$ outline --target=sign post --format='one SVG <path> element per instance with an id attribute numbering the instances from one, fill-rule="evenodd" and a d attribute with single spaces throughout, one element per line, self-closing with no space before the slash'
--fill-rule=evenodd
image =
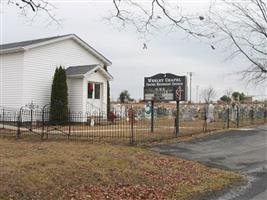
<path id="1" fill-rule="evenodd" d="M 154 102 L 152 99 L 151 104 L 151 133 L 155 132 L 154 131 Z"/>
<path id="2" fill-rule="evenodd" d="M 177 100 L 176 103 L 176 113 L 175 126 L 176 130 L 175 128 L 175 136 L 178 137 L 179 133 L 179 100 Z"/>
<path id="3" fill-rule="evenodd" d="M 176 90 L 175 91 L 176 107 L 176 113 L 175 128 L 176 126 L 175 132 L 175 136 L 178 137 L 179 133 L 179 105 L 181 97 L 181 91 L 182 93 L 181 86 L 178 86 Z"/>
<path id="4" fill-rule="evenodd" d="M 157 74 L 153 76 L 144 78 L 144 100 L 147 101 L 151 101 L 151 132 L 154 132 L 154 102 L 169 101 L 176 101 L 176 108 L 175 129 L 175 135 L 178 136 L 179 132 L 179 105 L 180 101 L 187 101 L 187 80 L 186 76 L 179 76 L 169 73 L 165 73 L 167 74 Z"/>

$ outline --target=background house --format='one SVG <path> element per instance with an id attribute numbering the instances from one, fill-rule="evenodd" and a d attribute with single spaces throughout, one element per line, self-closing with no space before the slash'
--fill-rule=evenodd
<path id="1" fill-rule="evenodd" d="M 59 36 L 47 38 L 0 45 L 0 106 L 11 108 L 19 108 L 32 102 L 40 106 L 48 105 L 50 101 L 51 86 L 55 68 L 61 66 L 66 69 L 68 89 L 69 107 L 70 111 L 75 112 L 85 112 L 94 110 L 106 112 L 107 108 L 107 82 L 113 79 L 106 69 L 112 64 L 109 60 L 74 34 Z"/>

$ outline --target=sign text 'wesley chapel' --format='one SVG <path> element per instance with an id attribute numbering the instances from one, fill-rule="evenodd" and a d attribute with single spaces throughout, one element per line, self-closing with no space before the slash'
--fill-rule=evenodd
<path id="1" fill-rule="evenodd" d="M 165 74 L 157 74 L 151 77 L 145 77 L 144 82 L 144 99 L 148 101 L 176 101 L 174 100 L 186 101 L 187 99 L 187 81 L 186 76 L 177 76 L 173 74 L 167 73 Z"/>
<path id="2" fill-rule="evenodd" d="M 145 87 L 153 87 L 170 86 L 182 86 L 183 84 L 183 83 L 180 77 L 178 78 L 167 78 L 157 79 L 147 78 L 147 82 L 145 83 Z"/>

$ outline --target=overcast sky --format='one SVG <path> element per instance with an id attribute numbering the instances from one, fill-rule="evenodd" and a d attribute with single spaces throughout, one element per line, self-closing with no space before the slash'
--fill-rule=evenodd
<path id="1" fill-rule="evenodd" d="M 235 91 L 241 91 L 250 95 L 267 95 L 267 90 L 263 85 L 259 86 L 249 86 L 244 82 L 240 81 L 240 77 L 236 73 L 246 64 L 237 60 L 229 62 L 224 62 L 225 54 L 218 49 L 212 50 L 210 46 L 195 39 L 188 39 L 184 33 L 180 31 L 169 33 L 164 32 L 156 33 L 147 37 L 148 50 L 143 50 L 143 41 L 137 33 L 131 28 L 122 29 L 117 26 L 102 19 L 109 16 L 109 12 L 112 8 L 111 0 L 101 1 L 97 1 L 97 3 L 88 3 L 89 1 L 61 1 L 57 4 L 57 10 L 55 11 L 57 18 L 62 19 L 60 27 L 56 25 L 48 25 L 48 18 L 42 15 L 33 19 L 22 16 L 17 8 L 6 4 L 6 2 L 1 1 L 1 34 L 0 43 L 7 43 L 20 41 L 65 34 L 74 33 L 103 54 L 113 62 L 108 71 L 115 77 L 111 84 L 111 95 L 113 99 L 117 98 L 120 92 L 126 89 L 130 92 L 131 96 L 138 99 L 143 97 L 143 82 L 145 76 L 151 76 L 157 73 L 171 73 L 179 75 L 187 75 L 187 72 L 194 72 L 193 76 L 192 91 L 192 100 L 196 100 L 196 87 L 199 86 L 199 93 L 205 88 L 211 86 L 215 88 L 218 97 L 222 95 L 224 91 L 230 88 Z M 191 12 L 199 12 L 207 7 L 208 1 L 188 1 L 182 5 Z"/>

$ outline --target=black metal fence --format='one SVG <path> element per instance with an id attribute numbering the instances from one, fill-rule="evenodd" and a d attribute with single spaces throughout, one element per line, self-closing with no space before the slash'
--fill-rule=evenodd
<path id="1" fill-rule="evenodd" d="M 176 137 L 175 130 L 175 122 L 176 114 L 175 109 L 169 108 L 160 104 L 155 106 L 154 114 L 155 112 L 154 122 L 152 123 L 150 111 L 145 108 L 145 104 L 141 106 L 131 105 L 117 108 L 107 115 L 105 112 L 77 113 L 69 112 L 67 120 L 57 119 L 50 120 L 49 107 L 31 109 L 23 107 L 18 110 L 4 108 L 0 108 L 0 134 L 7 135 L 12 135 L 19 138 L 25 135 L 36 135 L 43 139 L 56 138 L 76 138 L 96 140 L 107 140 L 128 142 L 132 144 L 136 143 L 161 140 Z M 255 105 L 241 105 L 228 107 L 217 105 L 209 107 L 206 105 L 181 105 L 181 109 L 179 114 L 180 124 L 178 136 L 191 135 L 203 132 L 231 128 L 241 127 L 256 124 L 266 123 L 267 111 L 263 104 L 257 104 Z"/>

